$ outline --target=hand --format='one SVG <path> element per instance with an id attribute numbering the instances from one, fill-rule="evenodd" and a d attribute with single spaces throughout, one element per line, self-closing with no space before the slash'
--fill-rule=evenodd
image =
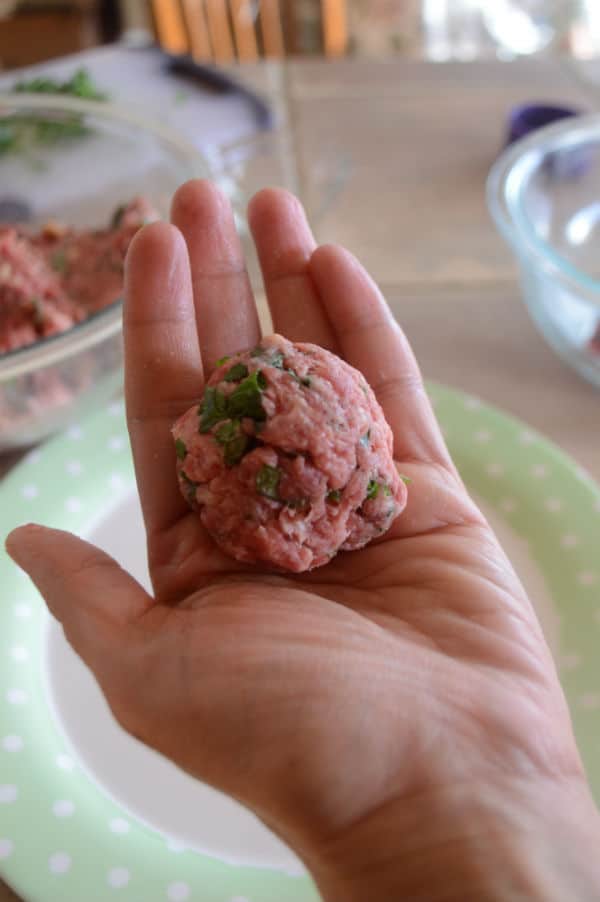
<path id="1" fill-rule="evenodd" d="M 139 232 L 129 252 L 124 323 L 127 416 L 147 534 L 153 597 L 100 551 L 69 534 L 30 526 L 13 532 L 7 550 L 31 576 L 77 652 L 91 669 L 122 726 L 190 773 L 241 800 L 294 847 L 306 861 L 327 899 L 487 899 L 478 883 L 511 834 L 541 829 L 549 807 L 589 826 L 595 817 L 557 676 L 530 602 L 485 520 L 467 494 L 444 445 L 410 348 L 373 282 L 350 253 L 331 245 L 317 248 L 298 201 L 283 192 L 264 190 L 250 202 L 249 219 L 260 260 L 275 330 L 291 339 L 320 343 L 362 371 L 376 393 L 394 433 L 397 464 L 410 479 L 408 507 L 384 539 L 358 552 L 341 554 L 327 567 L 299 576 L 275 576 L 232 561 L 218 551 L 178 492 L 170 427 L 175 419 L 202 396 L 204 380 L 219 357 L 259 342 L 259 323 L 229 205 L 211 184 L 192 181 L 177 191 L 170 224 L 152 224 Z"/>

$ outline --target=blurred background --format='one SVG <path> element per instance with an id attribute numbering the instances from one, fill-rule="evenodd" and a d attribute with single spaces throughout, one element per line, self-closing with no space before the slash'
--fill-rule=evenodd
<path id="1" fill-rule="evenodd" d="M 307 55 L 404 56 L 431 60 L 497 58 L 508 59 L 522 55 L 560 53 L 586 59 L 600 53 L 600 3 L 596 0 L 0 0 L 0 68 L 8 70 L 117 40 L 144 43 L 155 40 L 172 52 L 190 51 L 196 59 L 221 62 L 249 61 L 261 56 Z"/>

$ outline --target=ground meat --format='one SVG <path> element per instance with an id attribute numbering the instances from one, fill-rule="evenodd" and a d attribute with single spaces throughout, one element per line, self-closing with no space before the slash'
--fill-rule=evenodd
<path id="1" fill-rule="evenodd" d="M 37 234 L 17 225 L 0 227 L 0 353 L 26 346 L 55 333 L 64 331 L 91 314 L 118 300 L 122 292 L 124 259 L 132 237 L 144 222 L 157 217 L 145 198 L 137 198 L 116 212 L 108 228 L 96 230 L 76 230 L 55 222 L 50 222 Z"/>
<path id="2" fill-rule="evenodd" d="M 191 506 L 198 511 L 205 527 L 224 551 L 240 561 L 261 563 L 299 573 L 325 564 L 340 550 L 358 549 L 387 530 L 406 505 L 407 488 L 393 461 L 391 432 L 376 398 L 360 373 L 328 351 L 310 344 L 294 344 L 277 335 L 265 338 L 257 348 L 220 361 L 207 384 L 202 402 L 186 412 L 173 426 L 180 488 Z"/>

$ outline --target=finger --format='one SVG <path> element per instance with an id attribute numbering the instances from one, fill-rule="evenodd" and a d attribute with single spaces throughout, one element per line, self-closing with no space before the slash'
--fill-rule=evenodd
<path id="1" fill-rule="evenodd" d="M 220 357 L 256 345 L 260 336 L 258 316 L 245 266 L 244 258 L 230 203 L 214 184 L 203 180 L 194 180 L 183 185 L 175 194 L 172 206 L 172 220 L 185 237 L 189 253 L 202 359 L 208 373 Z"/>
<path id="2" fill-rule="evenodd" d="M 294 341 L 307 341 L 332 350 L 336 349 L 335 336 L 308 271 L 308 263 L 316 245 L 301 204 L 294 196 L 285 191 L 277 189 L 265 189 L 257 194 L 249 204 L 248 217 L 258 254 L 264 279 L 265 289 L 275 331 Z"/>
<path id="3" fill-rule="evenodd" d="M 124 316 L 125 370 L 125 390 L 128 423 L 142 508 L 149 538 L 166 529 L 189 510 L 178 489 L 175 471 L 173 445 L 170 429 L 176 418 L 197 401 L 202 391 L 203 373 L 198 342 L 187 253 L 184 239 L 174 227 L 164 223 L 157 223 L 146 227 L 133 239 L 127 259 Z"/>
<path id="4" fill-rule="evenodd" d="M 332 246 L 322 246 L 314 253 L 310 262 L 310 272 L 331 322 L 336 324 L 336 334 L 342 356 L 353 366 L 361 371 L 375 392 L 394 434 L 394 452 L 397 459 L 437 463 L 454 472 L 454 468 L 424 388 L 420 372 L 409 344 L 374 282 L 354 257 L 344 249 Z"/>
<path id="5" fill-rule="evenodd" d="M 29 576 L 45 600 L 51 612 L 63 625 L 70 640 L 78 652 L 87 659 L 99 629 L 123 630 L 147 612 L 154 604 L 153 600 L 134 579 L 111 558 L 99 549 L 69 533 L 34 525 L 28 525 L 14 530 L 6 539 L 6 547 L 10 556 Z"/>

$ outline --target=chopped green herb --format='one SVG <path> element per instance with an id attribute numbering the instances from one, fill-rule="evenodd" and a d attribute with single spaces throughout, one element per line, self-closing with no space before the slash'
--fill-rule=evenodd
<path id="1" fill-rule="evenodd" d="M 40 112 L 16 113 L 3 117 L 0 126 L 0 153 L 22 152 L 38 145 L 50 145 L 62 140 L 82 137 L 89 134 L 92 130 L 86 125 L 84 115 L 77 113 L 41 111 Z M 40 77 L 15 83 L 13 87 L 13 91 L 44 94 L 68 95 L 94 100 L 105 100 L 108 96 L 97 89 L 85 69 L 79 69 L 70 80 L 62 82 L 46 77 Z"/>
<path id="2" fill-rule="evenodd" d="M 196 491 L 198 487 L 198 483 L 194 482 L 185 472 L 184 470 L 180 470 L 180 475 L 187 487 L 188 499 L 190 502 L 195 500 Z"/>
<path id="3" fill-rule="evenodd" d="M 256 475 L 256 487 L 259 494 L 274 500 L 279 500 L 278 488 L 281 476 L 281 469 L 267 465 L 263 465 Z"/>
<path id="4" fill-rule="evenodd" d="M 282 369 L 284 360 L 283 354 L 281 352 L 277 352 L 268 360 L 268 364 L 276 368 Z"/>
<path id="5" fill-rule="evenodd" d="M 293 369 L 289 368 L 285 370 L 293 379 L 303 386 L 308 387 L 311 385 L 311 381 L 310 377 L 300 377 Z"/>
<path id="6" fill-rule="evenodd" d="M 215 364 L 216 368 L 221 366 L 230 359 L 231 359 L 229 355 L 224 355 L 224 356 L 218 359 Z"/>
<path id="7" fill-rule="evenodd" d="M 226 443 L 224 447 L 224 461 L 227 466 L 232 466 L 239 462 L 246 452 L 249 445 L 249 437 L 244 433 L 240 432 L 237 436 Z"/>
<path id="8" fill-rule="evenodd" d="M 230 416 L 236 418 L 248 417 L 255 420 L 265 420 L 266 416 L 261 400 L 261 390 L 266 389 L 267 382 L 261 371 L 257 370 L 250 374 L 234 391 L 227 400 L 227 409 Z"/>
<path id="9" fill-rule="evenodd" d="M 214 425 L 222 420 L 227 418 L 227 399 L 221 391 L 213 387 L 206 387 L 203 401 L 199 408 L 200 420 L 199 430 L 202 434 L 208 432 Z"/>
<path id="10" fill-rule="evenodd" d="M 386 496 L 391 496 L 392 492 L 391 487 L 386 484 L 385 483 L 382 487 L 383 493 Z"/>
<path id="11" fill-rule="evenodd" d="M 173 101 L 174 105 L 179 106 L 185 104 L 190 98 L 190 93 L 178 88 L 175 92 L 173 96 Z"/>
<path id="12" fill-rule="evenodd" d="M 247 449 L 250 441 L 249 437 L 241 431 L 241 426 L 239 420 L 232 420 L 220 425 L 215 433 L 215 438 L 218 443 L 224 445 L 224 461 L 227 466 L 231 466 L 238 462 L 243 456 Z"/>
<path id="13" fill-rule="evenodd" d="M 365 382 L 361 382 L 360 387 L 364 394 L 368 397 L 369 395 L 368 387 L 366 383 Z"/>
<path id="14" fill-rule="evenodd" d="M 263 355 L 264 353 L 264 348 L 263 348 L 259 345 L 254 348 L 250 353 L 251 357 L 259 357 Z"/>
<path id="15" fill-rule="evenodd" d="M 412 481 L 412 479 L 404 475 L 400 474 L 400 478 L 404 484 L 410 484 Z"/>
<path id="16" fill-rule="evenodd" d="M 41 299 L 34 295 L 31 299 L 31 303 L 33 311 L 33 318 L 35 326 L 42 326 L 45 320 L 45 316 L 44 307 Z"/>
<path id="17" fill-rule="evenodd" d="M 58 250 L 52 254 L 51 259 L 51 265 L 54 270 L 60 274 L 65 274 L 67 267 L 67 262 L 65 252 L 64 250 Z"/>
<path id="18" fill-rule="evenodd" d="M 182 439 L 178 438 L 175 441 L 175 448 L 178 459 L 182 460 L 186 457 L 187 453 L 187 448 L 185 444 Z"/>
<path id="19" fill-rule="evenodd" d="M 216 440 L 220 444 L 225 444 L 230 441 L 238 435 L 240 430 L 240 424 L 238 420 L 229 420 L 219 426 L 214 435 Z"/>
<path id="20" fill-rule="evenodd" d="M 380 488 L 379 484 L 374 480 L 370 480 L 367 487 L 367 493 L 366 497 L 368 500 L 372 500 L 376 499 Z"/>
<path id="21" fill-rule="evenodd" d="M 341 500 L 341 490 L 330 490 L 327 495 L 327 501 L 332 504 L 339 504 Z"/>
<path id="22" fill-rule="evenodd" d="M 116 208 L 111 219 L 111 228 L 115 229 L 119 227 L 126 209 L 126 205 L 122 204 Z"/>
<path id="23" fill-rule="evenodd" d="M 310 499 L 305 497 L 301 497 L 299 498 L 286 500 L 285 502 L 287 507 L 294 509 L 300 510 L 304 510 L 310 506 Z"/>
<path id="24" fill-rule="evenodd" d="M 361 437 L 360 440 L 360 444 L 363 446 L 368 447 L 370 443 L 370 440 L 371 430 L 369 429 L 366 434 Z"/>
<path id="25" fill-rule="evenodd" d="M 247 366 L 242 363 L 237 363 L 230 368 L 223 378 L 227 382 L 232 382 L 239 381 L 247 377 L 249 372 Z"/>

